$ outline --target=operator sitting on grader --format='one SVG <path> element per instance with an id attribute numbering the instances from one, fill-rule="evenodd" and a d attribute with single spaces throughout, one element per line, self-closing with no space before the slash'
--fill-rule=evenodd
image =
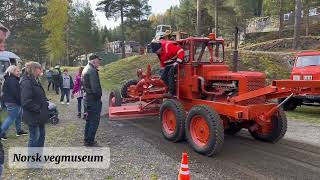
<path id="1" fill-rule="evenodd" d="M 159 42 L 152 42 L 151 45 L 152 52 L 157 54 L 159 58 L 160 62 L 160 68 L 164 70 L 161 76 L 161 78 L 165 83 L 168 87 L 168 91 L 170 92 L 164 96 L 171 97 L 174 95 L 175 88 L 174 90 L 174 81 L 170 81 L 169 77 L 169 73 L 172 68 L 175 68 L 178 63 L 182 64 L 185 55 L 184 51 L 177 43 L 167 40 L 162 40 Z"/>

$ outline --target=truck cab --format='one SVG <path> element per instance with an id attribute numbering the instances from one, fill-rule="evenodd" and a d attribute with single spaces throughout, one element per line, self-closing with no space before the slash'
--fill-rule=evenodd
<path id="1" fill-rule="evenodd" d="M 293 64 L 293 68 L 290 77 L 291 80 L 297 80 L 295 81 L 304 80 L 320 80 L 320 51 L 314 51 L 310 52 L 303 52 L 296 54 L 295 58 L 292 64 Z M 295 110 L 297 106 L 300 106 L 304 104 L 312 104 L 316 103 L 320 104 L 320 96 L 311 95 L 305 94 L 306 95 L 296 96 L 292 97 L 288 102 L 284 104 L 284 110 L 290 111 Z"/>

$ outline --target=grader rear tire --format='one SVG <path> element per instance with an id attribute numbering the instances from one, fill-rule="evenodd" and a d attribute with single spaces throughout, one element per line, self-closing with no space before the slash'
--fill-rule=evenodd
<path id="1" fill-rule="evenodd" d="M 172 99 L 168 99 L 163 102 L 160 108 L 160 118 L 162 126 L 162 133 L 166 139 L 170 141 L 177 142 L 183 140 L 185 135 L 185 131 L 184 127 L 185 123 L 186 115 L 184 108 L 181 103 L 177 101 Z"/>
<path id="2" fill-rule="evenodd" d="M 254 138 L 261 141 L 275 143 L 279 141 L 285 134 L 287 130 L 287 119 L 285 114 L 283 110 L 278 110 L 272 117 L 272 129 L 269 134 L 264 135 L 262 134 L 258 131 L 249 131 L 253 138 Z"/>
<path id="3" fill-rule="evenodd" d="M 137 85 L 138 81 L 134 79 L 130 80 L 129 80 L 122 86 L 121 90 L 121 94 L 123 98 L 127 98 L 129 97 L 128 95 L 128 91 L 129 87 L 133 85 Z"/>
<path id="4" fill-rule="evenodd" d="M 189 143 L 193 148 L 197 152 L 209 156 L 215 155 L 221 151 L 224 141 L 224 129 L 222 121 L 220 117 L 216 112 L 216 111 L 209 107 L 205 105 L 197 105 L 192 108 L 189 112 L 186 123 L 186 133 L 187 139 Z"/>

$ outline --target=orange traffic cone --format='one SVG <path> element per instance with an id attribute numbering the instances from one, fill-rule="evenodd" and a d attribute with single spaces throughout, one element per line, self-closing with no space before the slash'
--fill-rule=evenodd
<path id="1" fill-rule="evenodd" d="M 188 157 L 187 153 L 183 152 L 185 153 L 182 153 L 182 157 L 180 169 L 178 177 L 178 180 L 190 180 L 190 173 L 188 165 Z"/>

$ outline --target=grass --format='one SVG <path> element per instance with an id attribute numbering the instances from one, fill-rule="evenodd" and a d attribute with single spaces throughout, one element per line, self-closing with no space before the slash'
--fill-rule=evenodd
<path id="1" fill-rule="evenodd" d="M 294 120 L 306 122 L 314 124 L 320 124 L 320 107 L 308 106 L 300 106 L 294 111 L 286 112 L 288 120 Z"/>
<path id="2" fill-rule="evenodd" d="M 113 88 L 119 88 L 121 84 L 130 79 L 136 79 L 137 77 L 136 73 L 137 69 L 141 68 L 145 70 L 147 64 L 151 64 L 153 70 L 154 70 L 158 69 L 159 65 L 159 61 L 157 57 L 155 55 L 147 54 L 149 55 L 137 56 L 133 56 L 123 59 L 117 61 L 107 65 L 102 68 L 101 67 L 100 76 L 102 85 L 104 89 L 109 90 Z"/>

